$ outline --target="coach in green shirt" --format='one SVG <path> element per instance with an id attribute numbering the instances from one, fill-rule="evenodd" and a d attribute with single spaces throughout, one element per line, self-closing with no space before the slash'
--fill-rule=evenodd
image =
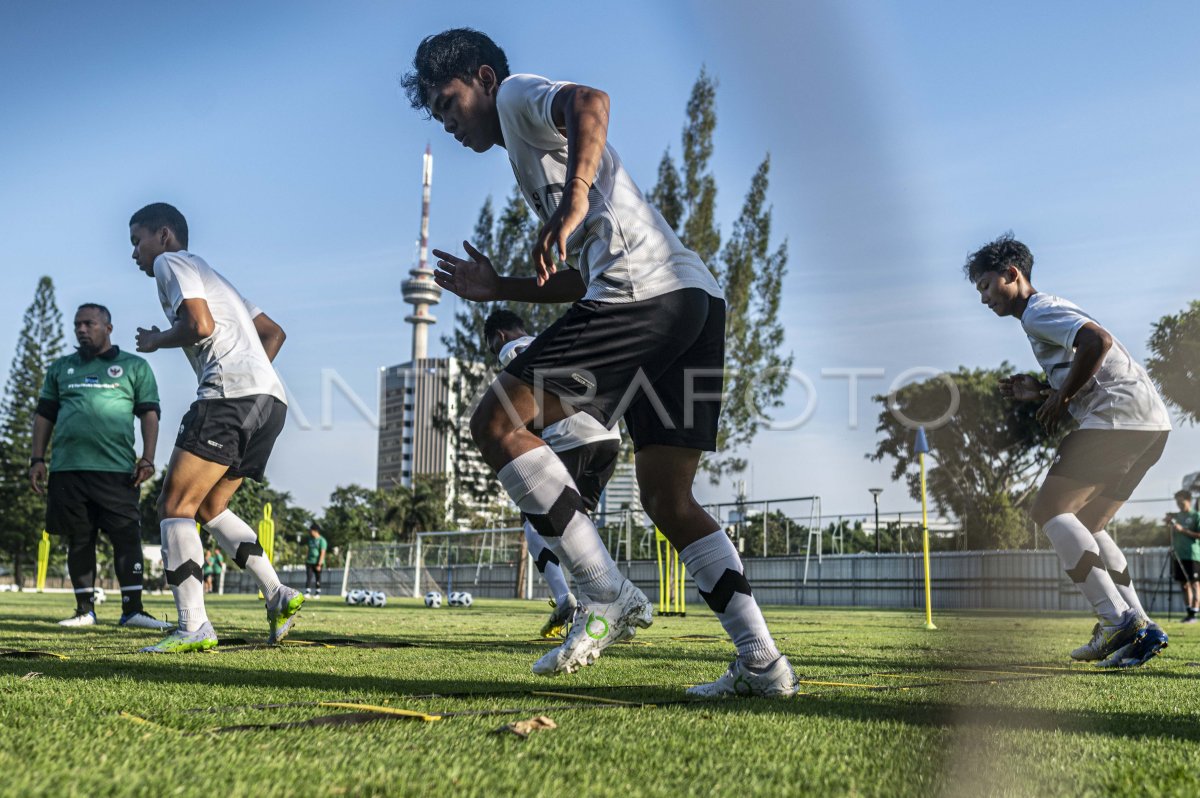
<path id="1" fill-rule="evenodd" d="M 313 521 L 309 527 L 308 550 L 306 561 L 306 582 L 305 597 L 311 597 L 315 581 L 315 598 L 320 599 L 321 577 L 324 568 L 327 549 L 327 540 L 321 535 L 320 528 L 317 522 Z"/>
<path id="2" fill-rule="evenodd" d="M 1167 522 L 1172 532 L 1172 544 L 1174 555 L 1174 566 L 1173 570 L 1176 581 L 1180 582 L 1187 608 L 1187 615 L 1183 623 L 1196 623 L 1200 608 L 1200 514 L 1194 510 L 1190 492 L 1181 490 L 1174 495 L 1179 512 L 1167 516 Z"/>
<path id="3" fill-rule="evenodd" d="M 111 341 L 111 315 L 105 306 L 90 303 L 79 306 L 73 323 L 78 345 L 77 352 L 54 361 L 47 372 L 35 416 L 30 476 L 33 491 L 47 494 L 46 530 L 68 539 L 68 569 L 78 606 L 73 617 L 59 623 L 64 626 L 87 626 L 95 623 L 94 596 L 97 533 L 102 529 L 112 542 L 116 571 L 122 594 L 121 626 L 166 629 L 171 626 L 144 613 L 142 602 L 143 555 L 140 542 L 139 485 L 154 474 L 154 457 L 159 425 L 159 399 L 154 375 L 145 359 L 119 350 Z M 141 459 L 135 459 L 133 418 L 140 419 L 143 447 Z M 49 482 L 45 454 L 50 443 Z"/>

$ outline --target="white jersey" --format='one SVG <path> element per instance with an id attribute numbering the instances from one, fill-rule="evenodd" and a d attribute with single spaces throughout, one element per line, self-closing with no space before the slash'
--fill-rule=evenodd
<path id="1" fill-rule="evenodd" d="M 1163 431 L 1171 429 L 1170 414 L 1144 367 L 1135 360 L 1116 338 L 1094 377 L 1088 381 L 1069 404 L 1069 410 L 1081 429 L 1117 429 Z M 1051 387 L 1057 390 L 1064 384 L 1075 355 L 1074 341 L 1079 330 L 1089 322 L 1098 323 L 1074 304 L 1062 298 L 1038 292 L 1032 295 L 1020 320 L 1037 359 L 1047 375 Z"/>
<path id="2" fill-rule="evenodd" d="M 185 251 L 163 253 L 156 258 L 153 265 L 160 301 L 167 319 L 172 325 L 178 320 L 178 308 L 185 299 L 205 299 L 214 322 L 213 333 L 198 343 L 182 348 L 198 378 L 197 398 L 201 400 L 241 397 L 268 394 L 286 403 L 283 386 L 262 345 L 252 319 L 263 312 L 245 298 L 223 277 L 198 256 Z"/>
<path id="3" fill-rule="evenodd" d="M 599 441 L 610 440 L 621 441 L 621 434 L 618 428 L 608 429 L 599 421 L 589 414 L 581 411 L 545 427 L 541 432 L 540 437 L 553 452 L 559 453 Z M 526 336 L 506 343 L 499 353 L 500 366 L 505 366 L 536 339 L 532 336 Z"/>
<path id="4" fill-rule="evenodd" d="M 588 216 L 567 241 L 567 264 L 580 272 L 587 287 L 584 299 L 613 303 L 635 302 L 686 288 L 700 288 L 715 297 L 723 298 L 721 288 L 697 254 L 686 248 L 659 212 L 644 198 L 611 145 L 606 143 L 597 175 L 578 175 L 590 183 Z M 523 196 L 543 223 L 549 219 L 562 200 L 567 171 L 567 138 L 555 127 L 551 111 L 553 98 L 561 88 L 572 84 L 521 73 L 503 80 L 496 99 L 504 144 Z"/>

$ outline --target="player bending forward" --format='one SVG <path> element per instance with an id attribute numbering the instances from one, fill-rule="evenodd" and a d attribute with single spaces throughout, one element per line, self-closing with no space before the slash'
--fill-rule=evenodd
<path id="1" fill-rule="evenodd" d="M 542 429 L 539 436 L 564 464 L 579 493 L 584 512 L 591 516 L 599 502 L 600 497 L 615 469 L 620 448 L 621 436 L 619 429 L 609 430 L 589 414 L 581 411 Z M 551 590 L 553 611 L 541 630 L 541 636 L 548 638 L 563 635 L 578 606 L 577 598 L 570 592 L 559 560 L 527 517 L 523 517 L 524 531 L 530 554 Z M 526 331 L 524 321 L 510 310 L 496 310 L 485 322 L 485 340 L 490 351 L 499 359 L 501 367 L 506 366 L 536 339 Z"/>
<path id="2" fill-rule="evenodd" d="M 426 111 L 463 145 L 481 154 L 497 145 L 505 148 L 522 193 L 542 223 L 532 255 L 536 278 L 499 277 L 487 257 L 465 241 L 466 260 L 438 250 L 437 284 L 466 300 L 575 303 L 504 368 L 470 420 L 473 438 L 509 494 L 574 579 L 583 597 L 566 641 L 533 664 L 535 674 L 571 673 L 595 661 L 607 647 L 652 624 L 652 607 L 645 595 L 621 575 L 588 517 L 577 485 L 565 465 L 526 425 L 549 426 L 576 412 L 586 412 L 608 428 L 623 416 L 634 446 L 640 491 L 648 514 L 679 552 L 703 596 L 735 643 L 738 655 L 724 676 L 689 690 L 700 697 L 739 694 L 790 696 L 796 692 L 796 673 L 775 646 L 730 539 L 694 499 L 691 489 L 702 453 L 715 449 L 723 377 L 725 305 L 721 290 L 699 256 L 684 247 L 660 214 L 646 201 L 606 139 L 610 99 L 600 90 L 530 75 L 510 75 L 506 55 L 487 35 L 457 28 L 423 40 L 403 81 L 413 107 Z M 571 268 L 557 270 L 558 259 Z"/>
<path id="3" fill-rule="evenodd" d="M 227 507 L 245 477 L 261 481 L 273 446 L 286 418 L 285 391 L 271 363 L 285 340 L 284 331 L 198 256 L 186 251 L 189 230 L 182 214 L 169 204 L 157 203 L 138 210 L 130 220 L 132 256 L 144 273 L 155 278 L 161 305 L 171 326 L 163 332 L 156 327 L 137 330 L 137 350 L 148 353 L 167 348 L 182 348 L 199 379 L 197 398 L 183 418 L 158 503 L 165 575 L 175 599 L 179 621 L 178 630 L 144 652 L 160 653 L 202 650 L 217 646 L 217 637 L 206 614 L 202 578 L 204 551 L 194 523 L 199 519 L 230 558 L 252 574 L 265 598 L 270 643 L 279 643 L 288 632 L 304 600 L 299 592 L 281 584 L 253 529 Z"/>
<path id="4" fill-rule="evenodd" d="M 1126 558 L 1104 529 L 1162 453 L 1171 427 L 1168 411 L 1144 368 L 1134 360 L 1124 346 L 1090 316 L 1068 300 L 1036 291 L 1030 282 L 1034 256 L 1008 233 L 972 254 L 963 269 L 985 303 L 998 316 L 1017 317 L 1049 381 L 1046 385 L 1025 374 L 1001 380 L 1000 393 L 1015 400 L 1042 403 L 1036 417 L 1051 432 L 1070 414 L 1080 427 L 1066 436 L 1036 498 L 1031 514 L 1047 535 L 1067 573 L 1088 600 L 1099 619 L 1090 642 L 1070 653 L 1075 660 L 1097 661 L 1102 667 L 1131 667 L 1141 665 L 1167 646 L 1168 636 L 1146 616 L 1128 572 Z"/>

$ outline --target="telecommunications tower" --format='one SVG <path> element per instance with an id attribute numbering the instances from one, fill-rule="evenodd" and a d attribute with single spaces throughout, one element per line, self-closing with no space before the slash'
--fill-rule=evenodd
<path id="1" fill-rule="evenodd" d="M 413 305 L 413 312 L 404 319 L 412 325 L 412 350 L 411 359 L 414 366 L 418 360 L 427 358 L 428 327 L 436 322 L 436 318 L 429 312 L 430 307 L 439 303 L 442 290 L 433 280 L 434 271 L 428 267 L 428 238 L 430 199 L 432 175 L 432 154 L 428 144 L 423 157 L 422 184 L 422 212 L 420 229 L 418 265 L 409 272 L 410 278 L 402 282 L 402 294 L 405 302 Z"/>

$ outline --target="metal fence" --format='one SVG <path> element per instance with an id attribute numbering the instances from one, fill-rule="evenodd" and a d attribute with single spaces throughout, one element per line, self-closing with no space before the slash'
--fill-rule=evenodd
<path id="1" fill-rule="evenodd" d="M 919 554 L 826 555 L 820 562 L 810 561 L 808 583 L 803 582 L 804 560 L 803 556 L 744 559 L 746 574 L 761 604 L 901 608 L 922 606 L 921 560 Z M 1057 610 L 1087 612 L 1087 604 L 1066 575 L 1052 550 L 1016 550 L 1006 551 L 938 552 L 931 554 L 932 599 L 935 609 Z M 1125 549 L 1133 581 L 1149 613 L 1183 612 L 1180 591 L 1171 578 L 1167 547 Z M 481 567 L 468 564 L 425 568 L 436 584 L 472 592 L 476 598 L 511 598 L 516 594 L 516 567 L 510 564 Z M 657 600 L 658 576 L 656 563 L 651 560 L 620 561 L 617 565 L 653 600 Z M 225 593 L 248 593 L 257 590 L 248 574 L 233 568 L 226 574 Z M 390 586 L 385 568 L 374 574 L 354 569 L 355 579 L 370 579 L 372 586 L 398 596 L 407 592 Z M 327 597 L 338 601 L 343 571 L 329 568 L 322 579 Z M 305 574 L 302 568 L 284 567 L 279 571 L 282 582 L 303 589 Z M 687 600 L 699 612 L 703 605 L 690 578 L 686 586 Z M 534 571 L 533 598 L 549 596 L 539 574 Z"/>

